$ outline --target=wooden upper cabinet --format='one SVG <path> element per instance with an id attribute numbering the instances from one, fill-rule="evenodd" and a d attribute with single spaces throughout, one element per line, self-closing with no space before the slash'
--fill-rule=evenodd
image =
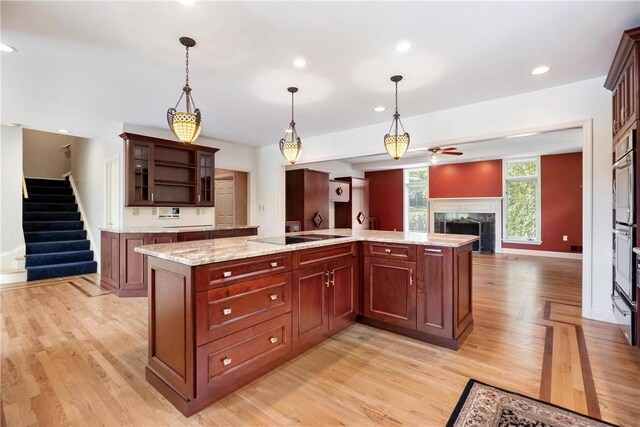
<path id="1" fill-rule="evenodd" d="M 329 173 L 307 169 L 298 169 L 286 171 L 286 221 L 299 221 L 301 225 L 301 231 L 329 229 Z"/>
<path id="2" fill-rule="evenodd" d="M 349 201 L 342 203 L 336 203 L 335 208 L 335 228 L 369 229 L 369 183 L 368 179 L 349 177 L 336 178 L 336 181 L 349 183 Z"/>
<path id="3" fill-rule="evenodd" d="M 214 168 L 214 156 L 218 149 L 200 146 L 184 145 L 173 141 L 126 133 L 120 135 L 125 142 L 126 151 L 125 200 L 125 206 L 165 206 L 169 207 L 182 206 L 214 206 L 213 182 Z"/>
<path id="4" fill-rule="evenodd" d="M 632 124 L 639 120 L 640 100 L 640 27 L 624 31 L 604 86 L 612 92 L 612 130 L 615 142 L 619 137 L 625 134 Z"/>

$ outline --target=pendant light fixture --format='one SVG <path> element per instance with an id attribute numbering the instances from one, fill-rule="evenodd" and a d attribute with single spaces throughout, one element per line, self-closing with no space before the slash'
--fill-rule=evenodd
<path id="1" fill-rule="evenodd" d="M 288 162 L 289 161 L 293 166 L 299 158 L 301 154 L 302 148 L 301 140 L 298 136 L 295 126 L 294 115 L 294 95 L 299 89 L 295 87 L 290 87 L 286 90 L 291 93 L 291 121 L 288 129 L 286 130 L 285 135 L 279 142 L 279 147 L 282 154 Z"/>
<path id="2" fill-rule="evenodd" d="M 185 144 L 190 144 L 194 142 L 200 134 L 202 123 L 200 110 L 196 107 L 191 94 L 192 89 L 189 85 L 189 48 L 195 47 L 196 41 L 188 37 L 182 37 L 178 40 L 186 49 L 186 73 L 185 84 L 179 99 L 175 107 L 167 110 L 167 120 L 170 128 L 179 141 Z M 186 104 L 186 111 L 177 111 L 178 107 L 184 96 Z"/>
<path id="3" fill-rule="evenodd" d="M 402 80 L 403 76 L 399 75 L 395 75 L 390 78 L 391 81 L 395 83 L 395 111 L 389 132 L 385 135 L 384 140 L 385 147 L 388 153 L 396 160 L 402 157 L 408 148 L 410 140 L 410 135 L 406 133 L 400 119 L 400 115 L 398 112 L 398 82 Z M 403 132 L 399 134 L 399 126 Z"/>

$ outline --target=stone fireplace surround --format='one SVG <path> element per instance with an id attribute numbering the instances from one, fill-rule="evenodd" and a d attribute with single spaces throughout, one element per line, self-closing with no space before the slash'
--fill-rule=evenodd
<path id="1" fill-rule="evenodd" d="M 460 218 L 475 217 L 482 219 L 487 219 L 487 216 L 481 214 L 494 214 L 495 222 L 494 250 L 497 254 L 502 252 L 501 242 L 502 228 L 502 197 L 482 197 L 478 198 L 455 198 L 429 199 L 429 229 L 432 232 L 438 232 L 438 224 L 436 220 L 436 213 L 438 220 L 442 219 L 451 220 Z"/>

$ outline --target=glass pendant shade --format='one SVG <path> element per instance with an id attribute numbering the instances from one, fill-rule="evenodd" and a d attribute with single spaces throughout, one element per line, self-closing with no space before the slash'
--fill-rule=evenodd
<path id="1" fill-rule="evenodd" d="M 175 107 L 167 109 L 167 121 L 170 128 L 173 133 L 180 142 L 186 144 L 192 144 L 199 136 L 202 126 L 201 114 L 200 110 L 196 108 L 191 93 L 192 89 L 189 85 L 189 48 L 195 46 L 196 42 L 192 39 L 187 37 L 181 37 L 180 42 L 186 49 L 186 73 L 185 84 L 181 94 Z M 183 98 L 185 98 L 186 107 L 185 111 L 178 111 L 178 106 Z"/>
<path id="2" fill-rule="evenodd" d="M 405 131 L 400 119 L 400 115 L 398 111 L 398 82 L 402 80 L 403 77 L 399 75 L 395 75 L 390 78 L 395 84 L 395 111 L 389 132 L 385 135 L 384 140 L 385 149 L 394 160 L 398 160 L 404 155 L 408 148 L 410 143 L 410 135 Z"/>
<path id="3" fill-rule="evenodd" d="M 302 144 L 301 139 L 297 136 L 296 125 L 294 119 L 294 95 L 299 89 L 294 87 L 290 87 L 286 90 L 291 93 L 291 110 L 292 112 L 290 125 L 285 134 L 284 138 L 280 139 L 279 144 L 280 151 L 286 160 L 292 165 L 296 163 L 301 156 L 302 148 Z"/>

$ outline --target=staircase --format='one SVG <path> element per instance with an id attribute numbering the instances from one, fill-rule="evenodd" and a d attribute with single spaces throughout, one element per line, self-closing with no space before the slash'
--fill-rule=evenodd
<path id="1" fill-rule="evenodd" d="M 94 254 L 86 237 L 87 233 L 84 229 L 70 183 L 66 180 L 27 178 L 26 183 L 29 198 L 23 199 L 23 228 L 26 247 L 25 265 L 28 281 L 83 274 L 96 273 L 98 264 L 94 260 Z"/>

